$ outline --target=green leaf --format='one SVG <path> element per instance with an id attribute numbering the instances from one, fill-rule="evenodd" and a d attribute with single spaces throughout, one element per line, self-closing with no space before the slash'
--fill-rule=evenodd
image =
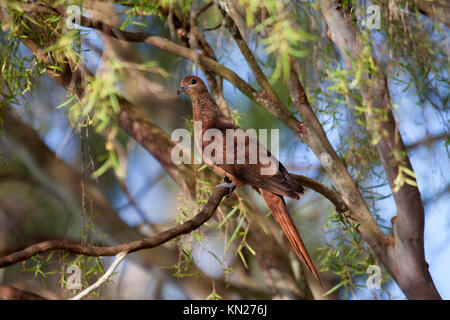
<path id="1" fill-rule="evenodd" d="M 120 106 L 118 100 L 117 95 L 113 93 L 109 93 L 109 96 L 110 102 L 114 112 L 117 113 L 119 113 L 120 109 Z"/>
<path id="2" fill-rule="evenodd" d="M 75 98 L 75 95 L 74 95 L 66 101 L 56 107 L 56 109 L 58 109 L 62 108 L 67 105 L 71 103 Z"/>
<path id="3" fill-rule="evenodd" d="M 325 293 L 322 295 L 326 296 L 332 293 L 337 290 L 342 286 L 343 286 L 343 284 L 345 283 L 341 282 L 335 286 L 331 289 L 329 290 Z"/>
<path id="4" fill-rule="evenodd" d="M 403 171 L 411 177 L 414 178 L 416 178 L 416 176 L 414 172 L 410 169 L 406 167 L 403 167 L 402 165 L 402 171 Z"/>
<path id="5" fill-rule="evenodd" d="M 128 15 L 125 19 L 121 26 L 120 25 L 120 30 L 122 30 L 122 31 L 126 29 L 128 25 L 132 22 L 132 20 L 131 16 Z"/>
<path id="6" fill-rule="evenodd" d="M 246 269 L 248 269 L 248 267 L 245 257 L 243 255 L 242 250 L 238 250 L 238 253 Z"/>
<path id="7" fill-rule="evenodd" d="M 245 245 L 247 248 L 252 254 L 252 255 L 256 255 L 256 253 L 252 247 L 246 242 Z"/>
<path id="8" fill-rule="evenodd" d="M 91 178 L 95 179 L 99 177 L 105 173 L 111 166 L 111 160 L 109 159 L 103 163 L 103 165 L 92 174 L 91 173 Z"/>
<path id="9" fill-rule="evenodd" d="M 236 228 L 227 244 L 226 249 L 227 250 L 238 235 L 240 228 L 241 228 L 244 221 L 244 216 L 242 216 Z"/>
<path id="10" fill-rule="evenodd" d="M 233 208 L 221 222 L 218 226 L 217 229 L 220 229 L 231 216 L 236 212 L 239 207 L 238 206 L 234 206 Z"/>
<path id="11" fill-rule="evenodd" d="M 197 181 L 201 184 L 209 185 L 212 186 L 211 182 L 199 179 Z"/>

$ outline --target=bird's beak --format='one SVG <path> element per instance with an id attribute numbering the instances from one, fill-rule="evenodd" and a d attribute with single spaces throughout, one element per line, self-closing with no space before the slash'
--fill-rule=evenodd
<path id="1" fill-rule="evenodd" d="M 187 88 L 186 86 L 182 85 L 181 85 L 179 89 L 177 91 L 177 95 L 180 95 L 183 91 L 184 93 Z"/>

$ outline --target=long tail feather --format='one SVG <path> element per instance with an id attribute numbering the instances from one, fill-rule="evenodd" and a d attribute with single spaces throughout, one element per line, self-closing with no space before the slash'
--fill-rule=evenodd
<path id="1" fill-rule="evenodd" d="M 262 189 L 258 189 L 272 213 L 276 221 L 279 223 L 288 239 L 296 254 L 299 258 L 308 268 L 314 275 L 320 284 L 320 279 L 317 271 L 308 253 L 298 232 L 290 215 L 287 210 L 283 197 L 273 193 L 266 191 Z"/>

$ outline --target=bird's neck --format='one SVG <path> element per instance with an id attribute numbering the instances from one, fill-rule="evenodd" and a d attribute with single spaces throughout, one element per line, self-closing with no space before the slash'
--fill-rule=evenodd
<path id="1" fill-rule="evenodd" d="M 201 94 L 197 95 L 191 97 L 193 108 L 193 117 L 194 121 L 200 121 L 211 120 L 222 114 L 219 108 L 209 94 L 210 93 Z"/>

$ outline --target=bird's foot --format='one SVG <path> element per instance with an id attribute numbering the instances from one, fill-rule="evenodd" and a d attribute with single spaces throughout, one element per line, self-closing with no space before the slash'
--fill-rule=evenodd
<path id="1" fill-rule="evenodd" d="M 220 187 L 229 188 L 229 191 L 227 197 L 231 196 L 231 195 L 236 188 L 236 184 L 235 183 L 231 181 L 232 182 L 224 182 L 217 185 L 216 184 L 216 188 Z"/>

